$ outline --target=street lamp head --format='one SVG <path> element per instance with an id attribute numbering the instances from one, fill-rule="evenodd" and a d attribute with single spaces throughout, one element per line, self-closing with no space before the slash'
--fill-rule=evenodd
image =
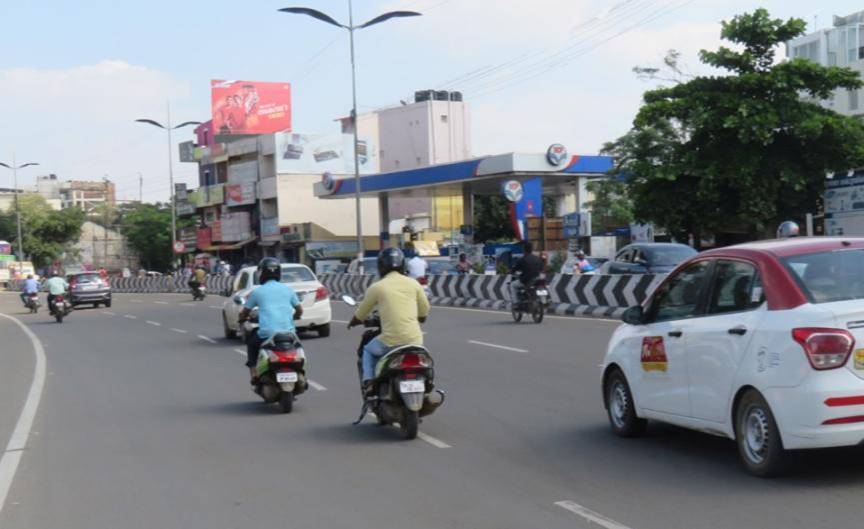
<path id="1" fill-rule="evenodd" d="M 392 11 L 378 16 L 366 22 L 359 26 L 359 28 L 366 28 L 383 22 L 392 18 L 399 18 L 421 16 L 421 13 L 412 11 Z"/>
<path id="2" fill-rule="evenodd" d="M 164 129 L 165 127 L 161 124 L 158 122 L 151 119 L 146 119 L 142 118 L 140 119 L 136 119 L 135 122 L 150 124 L 157 127 Z"/>
<path id="3" fill-rule="evenodd" d="M 279 9 L 278 11 L 293 14 L 301 14 L 309 16 L 338 27 L 349 29 L 348 27 L 340 23 L 328 15 L 324 13 L 314 9 L 302 7 L 288 7 Z"/>
<path id="4" fill-rule="evenodd" d="M 16 166 L 13 167 L 12 165 L 2 162 L 0 162 L 0 166 L 5 167 L 8 169 L 12 169 L 14 170 L 26 168 L 26 167 L 39 165 L 39 163 L 33 162 L 31 162 Z"/>
<path id="5" fill-rule="evenodd" d="M 40 164 L 36 162 L 30 162 L 19 166 L 18 168 L 20 169 L 23 168 L 30 166 L 36 166 Z"/>
<path id="6" fill-rule="evenodd" d="M 6 163 L 2 162 L 0 162 L 0 166 L 7 167 L 5 168 L 12 169 L 12 166 Z"/>
<path id="7" fill-rule="evenodd" d="M 195 125 L 200 125 L 203 123 L 196 121 L 187 121 L 173 127 L 173 129 L 178 129 L 186 126 Z"/>

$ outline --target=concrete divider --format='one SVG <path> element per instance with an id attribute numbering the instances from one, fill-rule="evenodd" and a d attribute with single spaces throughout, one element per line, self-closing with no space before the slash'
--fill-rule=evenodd
<path id="1" fill-rule="evenodd" d="M 189 293 L 188 279 L 162 276 L 164 277 L 128 278 L 114 278 L 108 279 L 113 293 Z M 208 276 L 205 283 L 208 293 L 214 295 L 220 295 L 225 291 L 231 288 L 234 278 L 221 276 Z M 12 280 L 9 285 L 8 290 L 19 291 L 21 287 L 21 280 Z"/>
<path id="2" fill-rule="evenodd" d="M 666 275 L 574 275 L 557 274 L 552 276 L 548 283 L 551 301 L 550 313 L 562 315 L 575 315 L 612 318 L 618 318 L 628 307 L 640 304 Z M 467 275 L 430 276 L 431 302 L 436 305 L 503 310 L 509 308 L 510 297 L 507 276 Z M 320 279 L 335 296 L 346 294 L 359 298 L 374 280 L 373 276 L 365 276 L 342 274 L 321 274 Z"/>

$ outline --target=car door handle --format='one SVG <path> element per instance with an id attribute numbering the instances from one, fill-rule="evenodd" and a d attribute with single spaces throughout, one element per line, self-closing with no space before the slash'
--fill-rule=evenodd
<path id="1" fill-rule="evenodd" d="M 675 330 L 677 331 L 669 331 L 668 334 L 669 337 L 680 338 L 683 334 L 683 332 L 679 330 Z"/>
<path id="2" fill-rule="evenodd" d="M 729 334 L 743 336 L 747 331 L 746 327 L 740 326 L 729 329 L 728 332 Z"/>

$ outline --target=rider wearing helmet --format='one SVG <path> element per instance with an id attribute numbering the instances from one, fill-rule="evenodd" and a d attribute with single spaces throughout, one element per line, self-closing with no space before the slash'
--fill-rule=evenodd
<path id="1" fill-rule="evenodd" d="M 374 371 L 377 360 L 396 347 L 404 345 L 422 345 L 424 337 L 419 324 L 424 322 L 429 314 L 430 304 L 419 282 L 404 275 L 404 254 L 397 248 L 388 248 L 381 251 L 377 260 L 378 271 L 380 279 L 366 290 L 365 297 L 348 325 L 349 328 L 362 324 L 363 320 L 376 308 L 380 314 L 382 333 L 364 346 L 362 357 L 362 379 L 364 391 L 368 390 L 374 377 Z"/>
<path id="2" fill-rule="evenodd" d="M 46 281 L 44 286 L 49 291 L 47 298 L 48 306 L 50 311 L 54 310 L 53 302 L 55 297 L 59 295 L 64 295 L 69 287 L 68 283 L 63 278 L 59 276 L 59 273 L 56 269 L 51 272 L 51 278 Z"/>
<path id="3" fill-rule="evenodd" d="M 576 262 L 575 271 L 579 273 L 593 273 L 595 270 L 594 266 L 591 264 L 583 250 L 580 249 L 575 252 Z"/>
<path id="4" fill-rule="evenodd" d="M 792 221 L 786 221 L 781 223 L 777 231 L 777 239 L 785 238 L 796 237 L 800 235 L 800 227 L 796 222 Z"/>
<path id="5" fill-rule="evenodd" d="M 271 257 L 266 257 L 258 264 L 259 281 L 260 285 L 250 293 L 239 316 L 239 322 L 243 324 L 247 320 L 252 309 L 258 308 L 259 327 L 256 333 L 249 336 L 247 343 L 247 366 L 250 370 L 251 382 L 255 383 L 257 378 L 256 369 L 259 351 L 262 344 L 277 333 L 284 332 L 296 332 L 294 321 L 302 316 L 303 310 L 299 298 L 293 288 L 281 282 L 281 265 L 278 259 Z"/>

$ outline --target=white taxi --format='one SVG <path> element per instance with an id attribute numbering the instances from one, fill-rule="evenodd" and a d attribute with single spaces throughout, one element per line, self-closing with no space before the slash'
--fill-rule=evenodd
<path id="1" fill-rule="evenodd" d="M 613 432 L 629 438 L 644 432 L 648 418 L 736 440 L 742 462 L 749 472 L 762 477 L 778 474 L 788 460 L 788 450 L 859 445 L 864 439 L 864 238 L 817 237 L 758 242 L 700 253 L 675 269 L 642 305 L 630 308 L 623 316 L 624 323 L 612 335 L 603 364 L 602 386 L 604 402 Z"/>
<path id="2" fill-rule="evenodd" d="M 295 322 L 298 332 L 313 330 L 321 337 L 330 336 L 332 314 L 331 303 L 328 290 L 308 267 L 300 264 L 281 264 L 281 282 L 291 286 L 297 293 L 303 308 L 302 318 Z M 248 296 L 259 284 L 257 267 L 247 267 L 240 270 L 235 277 L 229 297 L 222 307 L 223 330 L 226 338 L 233 338 L 244 332 L 243 328 L 238 322 L 240 312 Z"/>

